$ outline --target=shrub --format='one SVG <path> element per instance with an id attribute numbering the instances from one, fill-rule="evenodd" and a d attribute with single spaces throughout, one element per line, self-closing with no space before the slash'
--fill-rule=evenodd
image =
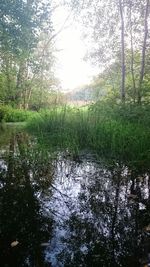
<path id="1" fill-rule="evenodd" d="M 2 106 L 0 106 L 0 121 L 1 123 L 4 119 L 5 115 L 6 112 L 4 107 Z"/>
<path id="2" fill-rule="evenodd" d="M 4 121 L 7 122 L 23 122 L 28 120 L 34 113 L 35 112 L 29 111 L 28 111 L 17 109 L 13 109 L 12 107 L 8 106 L 1 106 L 0 109 L 0 122 Z"/>

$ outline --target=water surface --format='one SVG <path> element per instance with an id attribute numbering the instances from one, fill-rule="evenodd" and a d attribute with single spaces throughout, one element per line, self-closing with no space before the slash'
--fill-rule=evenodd
<path id="1" fill-rule="evenodd" d="M 74 267 L 85 266 L 89 267 L 128 266 L 148 266 L 150 255 L 150 186 L 149 171 L 146 173 L 141 173 L 133 166 L 129 168 L 122 163 L 112 162 L 108 164 L 104 159 L 98 159 L 91 151 L 80 151 L 78 156 L 72 154 L 69 150 L 65 151 L 53 150 L 50 143 L 39 142 L 37 138 L 23 130 L 10 127 L 0 128 L 0 262 L 3 267 L 9 266 L 20 267 L 42 267 L 46 266 L 59 267 Z"/>

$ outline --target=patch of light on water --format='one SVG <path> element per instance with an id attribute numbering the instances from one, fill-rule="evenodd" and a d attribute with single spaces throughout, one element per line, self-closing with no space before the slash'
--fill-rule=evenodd
<path id="1" fill-rule="evenodd" d="M 48 201 L 47 199 L 45 203 L 46 210 L 51 209 L 54 213 L 55 225 L 55 229 L 53 233 L 53 237 L 51 241 L 51 245 L 46 250 L 46 259 L 51 262 L 53 267 L 58 266 L 57 255 L 63 250 L 65 245 L 61 240 L 65 237 L 66 240 L 68 234 L 67 230 L 61 227 L 66 219 L 69 218 L 72 212 L 76 212 L 85 217 L 92 218 L 92 212 L 91 214 L 84 211 L 81 212 L 80 207 L 78 201 L 78 197 L 84 187 L 88 185 L 88 184 L 92 178 L 93 174 L 97 172 L 97 169 L 94 163 L 87 162 L 86 160 L 81 164 L 77 164 L 69 160 L 65 161 L 57 161 L 57 168 L 55 173 L 55 177 L 53 185 L 54 186 L 52 194 L 52 198 Z M 86 251 L 87 247 L 83 245 L 80 249 Z M 63 262 L 61 265 L 59 261 L 59 266 L 63 266 Z"/>

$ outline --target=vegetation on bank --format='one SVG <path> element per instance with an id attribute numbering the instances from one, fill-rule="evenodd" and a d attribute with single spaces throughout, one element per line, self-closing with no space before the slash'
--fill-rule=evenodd
<path id="1" fill-rule="evenodd" d="M 61 149 L 63 148 L 72 150 L 76 155 L 80 149 L 90 149 L 94 151 L 99 155 L 112 160 L 113 159 L 126 164 L 135 163 L 140 168 L 149 168 L 150 152 L 150 129 L 149 125 L 150 119 L 150 107 L 145 105 L 144 106 L 132 105 L 112 104 L 109 102 L 101 102 L 91 106 L 87 109 L 81 108 L 80 109 L 67 107 L 51 109 L 40 112 L 38 115 L 28 121 L 28 129 L 29 129 L 35 132 L 41 137 L 47 138 L 50 144 L 56 146 Z"/>
<path id="2" fill-rule="evenodd" d="M 19 109 L 15 109 L 10 106 L 0 106 L 0 122 L 24 122 L 26 121 L 33 116 L 34 112 L 32 111 L 23 110 Z"/>
<path id="3" fill-rule="evenodd" d="M 150 153 L 150 106 L 145 104 L 143 105 L 131 104 L 118 104 L 110 100 L 105 101 L 99 101 L 95 104 L 82 108 L 72 108 L 68 106 L 64 106 L 60 107 L 56 106 L 48 109 L 42 109 L 38 112 L 15 109 L 9 106 L 0 106 L 0 121 L 11 122 L 27 122 L 27 128 L 38 136 L 40 140 L 46 140 L 54 149 L 67 150 L 72 151 L 76 157 L 81 149 L 86 149 L 94 151 L 98 155 L 102 157 L 129 165 L 130 163 L 135 164 L 135 167 L 146 171 L 149 169 Z"/>
<path id="4" fill-rule="evenodd" d="M 72 108 L 68 106 L 57 107 L 57 106 L 50 109 L 44 109 L 37 112 L 14 109 L 9 106 L 0 106 L 0 121 L 11 122 L 27 122 L 27 128 L 36 134 L 42 141 L 42 137 L 48 141 L 53 147 L 61 150 L 66 149 L 73 151 L 74 155 L 78 155 L 79 150 L 84 149 L 92 150 L 99 155 L 108 159 L 113 160 L 127 164 L 131 162 L 142 169 L 148 170 L 149 166 L 150 154 L 150 105 L 121 104 L 117 104 L 108 100 L 106 101 L 102 101 L 85 108 Z"/>

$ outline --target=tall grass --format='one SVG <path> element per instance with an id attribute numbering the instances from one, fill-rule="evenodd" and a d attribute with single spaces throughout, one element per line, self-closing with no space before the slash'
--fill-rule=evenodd
<path id="1" fill-rule="evenodd" d="M 33 133 L 33 131 L 41 138 L 49 140 L 50 144 L 54 146 L 62 149 L 65 148 L 70 148 L 77 152 L 80 146 L 81 148 L 82 146 L 84 141 L 87 133 L 87 126 L 88 128 L 86 116 L 87 118 L 87 113 L 78 109 L 68 107 L 64 107 L 62 108 L 54 108 L 50 110 L 43 110 L 34 117 L 29 120 L 27 126 L 27 128 L 31 130 Z"/>
<path id="2" fill-rule="evenodd" d="M 141 124 L 137 115 L 133 120 L 133 116 L 126 111 L 122 113 L 123 107 L 119 105 L 114 107 L 112 107 L 106 103 L 102 103 L 101 106 L 97 104 L 87 110 L 66 107 L 62 108 L 43 111 L 29 121 L 28 128 L 40 135 L 49 140 L 51 144 L 62 149 L 64 148 L 73 149 L 76 153 L 81 149 L 91 149 L 99 155 L 112 159 L 123 162 L 127 164 L 133 162 L 142 168 L 149 168 L 150 152 L 150 129 L 148 125 L 144 125 L 143 120 Z M 146 123 L 150 119 L 147 113 L 143 111 L 143 117 Z"/>

